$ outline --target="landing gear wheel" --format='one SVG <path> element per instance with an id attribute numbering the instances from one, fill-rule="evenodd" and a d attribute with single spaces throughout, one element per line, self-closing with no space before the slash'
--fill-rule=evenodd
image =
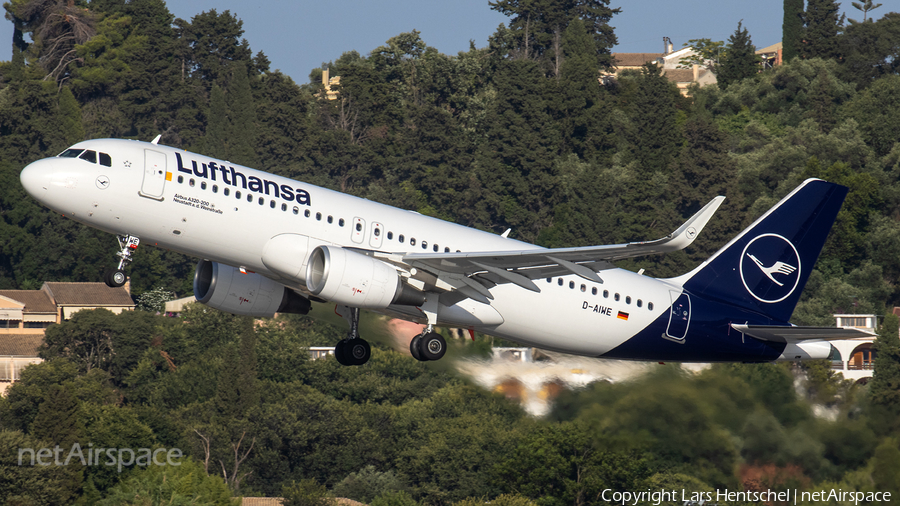
<path id="1" fill-rule="evenodd" d="M 422 342 L 422 335 L 417 335 L 410 341 L 410 352 L 415 359 L 419 361 L 427 361 L 427 359 L 422 356 L 420 343 Z"/>
<path id="2" fill-rule="evenodd" d="M 348 340 L 344 347 L 345 360 L 350 365 L 357 365 L 357 366 L 365 364 L 371 356 L 371 349 L 368 342 L 360 338 L 355 338 L 357 339 Z"/>
<path id="3" fill-rule="evenodd" d="M 335 357 L 339 364 L 346 366 L 350 364 L 346 360 L 346 347 L 347 339 L 339 341 L 336 345 L 334 353 Z"/>
<path id="4" fill-rule="evenodd" d="M 446 352 L 447 346 L 443 337 L 439 333 L 431 332 L 423 335 L 419 346 L 421 355 L 427 360 L 438 360 L 443 357 Z"/>
<path id="5" fill-rule="evenodd" d="M 124 271 L 116 269 L 118 270 L 110 270 L 105 273 L 104 278 L 106 285 L 112 288 L 118 288 L 124 286 L 127 280 L 127 277 Z"/>

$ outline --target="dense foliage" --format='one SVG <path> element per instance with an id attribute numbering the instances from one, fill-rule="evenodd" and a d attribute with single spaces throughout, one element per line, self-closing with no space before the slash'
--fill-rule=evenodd
<path id="1" fill-rule="evenodd" d="M 17 184 L 20 168 L 84 138 L 130 137 L 183 147 L 433 216 L 553 247 L 661 238 L 716 194 L 729 198 L 690 251 L 621 263 L 658 277 L 683 274 L 806 178 L 819 177 L 850 187 L 849 195 L 793 319 L 800 324 L 829 325 L 833 313 L 883 313 L 900 301 L 900 13 L 843 26 L 828 1 L 809 2 L 796 58 L 772 70 L 747 73 L 750 35 L 740 25 L 720 64 L 736 64 L 726 87 L 710 86 L 684 96 L 652 65 L 602 85 L 597 70 L 608 66 L 615 35 L 608 23 L 618 11 L 606 1 L 495 1 L 491 7 L 511 17 L 484 46 L 449 57 L 428 46 L 417 31 L 396 35 L 364 56 L 354 50 L 323 66 L 341 79 L 329 101 L 316 68 L 304 84 L 271 69 L 264 53 L 252 51 L 235 14 L 210 10 L 188 20 L 174 19 L 162 0 L 11 0 L 3 6 L 15 27 L 13 59 L 0 65 L 0 288 L 38 288 L 43 280 L 94 281 L 114 262 L 114 239 L 41 209 Z M 599 383 L 579 392 L 563 393 L 549 421 L 529 419 L 515 404 L 478 389 L 452 374 L 381 347 L 365 368 L 340 368 L 333 360 L 309 361 L 302 346 L 334 343 L 342 331 L 292 319 L 254 323 L 196 307 L 178 319 L 134 314 L 84 313 L 48 331 L 41 365 L 28 367 L 0 404 L 0 499 L 17 504 L 105 503 L 152 504 L 164 495 L 173 503 L 225 504 L 231 493 L 285 495 L 293 504 L 322 503 L 321 487 L 378 504 L 475 504 L 484 497 L 498 504 L 597 504 L 599 491 L 683 487 L 690 490 L 830 486 L 847 490 L 899 490 L 900 454 L 897 449 L 897 342 L 881 342 L 872 390 L 842 383 L 821 363 L 794 372 L 808 378 L 804 395 L 797 394 L 791 369 L 772 365 L 720 365 L 693 376 L 669 365 L 628 384 Z M 176 469 L 18 467 L 13 449 L 88 440 L 98 447 L 181 448 L 189 457 Z M 154 310 L 162 293 L 188 294 L 193 262 L 180 254 L 148 248 L 140 251 L 130 273 L 144 309 Z M 884 321 L 896 337 L 896 318 Z"/>

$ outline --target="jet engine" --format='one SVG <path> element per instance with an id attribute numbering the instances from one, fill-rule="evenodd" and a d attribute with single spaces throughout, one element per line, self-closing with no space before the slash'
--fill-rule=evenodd
<path id="1" fill-rule="evenodd" d="M 318 246 L 312 252 L 308 261 L 306 276 L 307 287 L 313 295 L 347 306 L 368 309 L 383 309 L 392 304 L 400 305 L 419 306 L 425 302 L 425 294 L 403 282 L 402 278 L 394 267 L 377 259 L 336 246 Z"/>
<path id="2" fill-rule="evenodd" d="M 255 273 L 244 273 L 234 267 L 207 260 L 202 260 L 198 263 L 195 273 L 193 285 L 195 297 L 198 301 L 211 307 L 237 315 L 264 317 L 271 317 L 277 312 L 284 313 L 307 314 L 311 307 L 310 301 L 292 290 L 270 279 Z"/>

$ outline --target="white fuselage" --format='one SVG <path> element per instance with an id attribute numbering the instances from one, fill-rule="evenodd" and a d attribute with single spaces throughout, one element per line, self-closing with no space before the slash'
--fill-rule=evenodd
<path id="1" fill-rule="evenodd" d="M 110 155 L 111 165 L 77 158 L 51 158 L 37 161 L 23 172 L 22 180 L 29 192 L 51 209 L 87 225 L 112 233 L 140 237 L 140 242 L 256 272 L 304 293 L 306 285 L 298 277 L 288 278 L 269 268 L 264 260 L 267 246 L 276 235 L 293 234 L 309 239 L 309 250 L 318 245 L 331 245 L 392 253 L 469 252 L 521 250 L 540 247 L 223 161 L 164 146 L 136 141 L 107 139 L 82 142 L 72 146 Z M 540 293 L 509 283 L 492 286 L 490 307 L 470 299 L 438 308 L 438 324 L 471 328 L 528 345 L 574 354 L 600 356 L 624 342 L 667 312 L 683 289 L 673 280 L 659 280 L 619 269 L 602 270 L 602 284 L 573 275 L 536 280 Z M 415 308 L 391 306 L 387 313 L 417 321 L 424 321 Z M 305 273 L 307 257 L 297 258 L 298 272 Z"/>

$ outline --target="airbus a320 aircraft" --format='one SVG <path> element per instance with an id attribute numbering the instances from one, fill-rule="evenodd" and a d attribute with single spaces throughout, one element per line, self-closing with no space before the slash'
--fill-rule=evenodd
<path id="1" fill-rule="evenodd" d="M 424 324 L 425 329 L 411 340 L 410 353 L 419 360 L 441 359 L 447 344 L 432 328 L 437 325 L 469 329 L 549 350 L 584 356 L 657 361 L 738 361 L 751 362 L 826 358 L 831 354 L 829 340 L 870 334 L 852 329 L 794 327 L 788 322 L 848 190 L 821 180 L 807 180 L 692 272 L 674 278 L 658 279 L 613 267 L 614 260 L 680 250 L 690 245 L 725 198 L 716 197 L 669 236 L 655 241 L 601 246 L 547 249 L 340 193 L 224 161 L 158 144 L 159 136 L 152 143 L 112 139 L 79 142 L 56 157 L 36 161 L 21 171 L 20 180 L 29 194 L 49 208 L 79 222 L 116 235 L 120 246 L 118 267 L 106 275 L 108 285 L 121 286 L 135 247 L 147 243 L 200 258 L 194 278 L 195 297 L 206 305 L 239 315 L 270 316 L 277 312 L 307 314 L 313 302 L 331 302 L 351 326 L 347 338 L 336 344 L 335 355 L 343 365 L 361 365 L 371 357 L 368 343 L 357 334 L 360 308 Z"/>

